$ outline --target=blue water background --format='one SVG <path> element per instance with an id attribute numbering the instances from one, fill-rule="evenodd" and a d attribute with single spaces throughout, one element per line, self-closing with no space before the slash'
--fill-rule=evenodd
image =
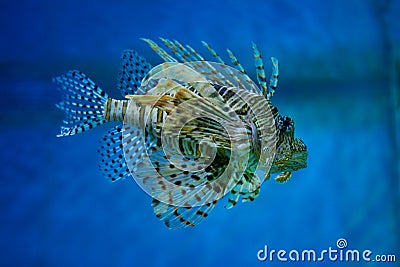
<path id="1" fill-rule="evenodd" d="M 266 245 L 271 249 L 299 250 L 336 248 L 336 239 L 346 238 L 349 249 L 372 250 L 374 254 L 396 254 L 397 262 L 385 266 L 399 266 L 400 259 L 399 110 L 400 31 L 400 1 L 288 1 L 140 1 L 85 1 L 5 0 L 0 3 L 0 122 L 1 180 L 0 197 L 0 266 L 297 266 L 302 263 L 259 262 L 255 254 Z M 280 83 L 273 102 L 283 114 L 291 116 L 296 122 L 296 135 L 303 139 L 309 150 L 308 168 L 294 173 L 292 179 L 284 185 L 270 180 L 263 185 L 260 196 L 253 203 L 241 203 L 231 210 L 225 210 L 221 202 L 205 221 L 196 227 L 173 231 L 167 229 L 153 214 L 149 197 L 131 179 L 111 184 L 98 172 L 98 140 L 111 125 L 105 125 L 84 134 L 66 138 L 56 138 L 63 115 L 54 105 L 61 99 L 50 79 L 70 69 L 78 69 L 84 72 L 113 97 L 119 97 L 116 84 L 121 52 L 128 48 L 136 50 L 154 65 L 162 62 L 139 38 L 157 38 L 161 36 L 179 40 L 189 44 L 203 54 L 208 54 L 199 41 L 206 40 L 227 60 L 224 50 L 228 47 L 236 54 L 251 76 L 255 77 L 250 45 L 252 41 L 258 43 L 269 71 L 268 57 L 275 56 L 280 60 Z M 317 266 L 384 266 L 376 263 L 334 263 L 326 260 Z"/>

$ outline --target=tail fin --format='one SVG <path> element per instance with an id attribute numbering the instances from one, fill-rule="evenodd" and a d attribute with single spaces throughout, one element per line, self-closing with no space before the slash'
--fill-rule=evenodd
<path id="1" fill-rule="evenodd" d="M 108 95 L 96 85 L 95 85 L 93 81 L 87 77 L 80 71 L 73 70 L 52 80 L 57 83 L 58 87 L 62 94 L 63 99 L 59 104 L 55 105 L 66 113 L 61 128 L 61 132 L 58 137 L 77 134 L 100 125 L 106 122 L 104 115 L 104 106 L 108 99 Z"/>

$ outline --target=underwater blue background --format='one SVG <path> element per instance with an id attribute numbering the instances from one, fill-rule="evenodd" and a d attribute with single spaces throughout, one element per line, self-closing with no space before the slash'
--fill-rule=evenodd
<path id="1" fill-rule="evenodd" d="M 372 250 L 374 254 L 397 254 L 397 263 L 334 263 L 326 260 L 318 266 L 399 266 L 400 258 L 400 157 L 400 90 L 400 1 L 391 0 L 320 1 L 316 0 L 296 1 L 285 0 L 245 1 L 106 1 L 88 1 L 2 0 L 0 4 L 0 128 L 1 185 L 0 190 L 0 266 L 299 266 L 301 263 L 258 262 L 256 253 L 266 245 L 271 249 L 299 250 L 336 248 L 336 240 L 346 238 L 349 249 Z M 155 65 L 162 61 L 139 37 L 153 38 L 167 37 L 189 44 L 203 54 L 208 54 L 199 41 L 206 40 L 228 61 L 223 50 L 230 47 L 254 79 L 251 45 L 252 41 L 258 44 L 269 70 L 268 57 L 273 56 L 280 60 L 280 81 L 273 102 L 284 115 L 292 116 L 296 123 L 296 135 L 303 139 L 309 150 L 308 168 L 294 173 L 292 178 L 287 184 L 278 184 L 272 180 L 263 184 L 259 198 L 251 203 L 241 203 L 231 210 L 224 210 L 222 201 L 205 221 L 193 228 L 172 231 L 167 229 L 154 215 L 150 205 L 151 199 L 131 179 L 111 184 L 98 171 L 98 140 L 111 125 L 105 125 L 84 134 L 66 138 L 56 138 L 64 114 L 53 106 L 61 99 L 51 79 L 71 69 L 80 69 L 114 97 L 120 97 L 115 84 L 123 49 L 134 49 Z"/>

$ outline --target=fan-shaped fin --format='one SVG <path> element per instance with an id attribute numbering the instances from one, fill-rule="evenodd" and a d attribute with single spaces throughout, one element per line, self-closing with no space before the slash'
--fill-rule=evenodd
<path id="1" fill-rule="evenodd" d="M 151 64 L 146 61 L 143 57 L 139 56 L 137 52 L 132 50 L 125 50 L 122 55 L 122 65 L 119 73 L 118 82 L 118 86 L 123 96 L 136 94 L 137 90 L 140 88 L 142 80 L 150 70 L 152 68 Z"/>
<path id="2" fill-rule="evenodd" d="M 113 182 L 122 179 L 131 177 L 128 167 L 125 162 L 125 159 L 123 149 L 123 143 L 122 126 L 116 126 L 106 133 L 101 140 L 101 145 L 98 151 L 101 157 L 101 160 L 99 166 L 100 170 L 106 178 Z"/>
<path id="3" fill-rule="evenodd" d="M 145 139 L 141 130 L 134 126 L 129 124 L 125 124 L 124 127 L 120 126 L 116 126 L 105 134 L 100 143 L 101 145 L 98 151 L 101 157 L 101 161 L 99 165 L 100 169 L 105 177 L 111 181 L 116 181 L 125 178 L 129 178 L 143 159 L 147 152 L 156 142 L 150 138 Z"/>
<path id="4" fill-rule="evenodd" d="M 55 105 L 66 113 L 61 128 L 61 132 L 57 137 L 77 134 L 100 125 L 106 122 L 104 115 L 104 105 L 107 101 L 108 95 L 89 78 L 86 75 L 79 71 L 74 70 L 53 79 L 53 81 L 57 83 L 58 88 L 61 92 L 64 100 L 57 105 Z"/>

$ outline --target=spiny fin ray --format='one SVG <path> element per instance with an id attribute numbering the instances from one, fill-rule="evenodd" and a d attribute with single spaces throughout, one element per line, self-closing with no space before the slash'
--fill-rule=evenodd
<path id="1" fill-rule="evenodd" d="M 252 47 L 254 55 L 254 59 L 255 63 L 257 78 L 259 85 L 261 88 L 263 95 L 266 96 L 268 95 L 268 90 L 267 86 L 265 73 L 264 66 L 260 51 L 255 43 L 252 43 Z"/>
<path id="2" fill-rule="evenodd" d="M 164 61 L 169 62 L 177 62 L 177 60 L 168 54 L 165 50 L 160 47 L 153 41 L 149 39 L 143 38 L 140 39 L 144 41 L 164 60 Z"/>
<path id="3" fill-rule="evenodd" d="M 167 227 L 171 229 L 175 229 L 184 228 L 190 226 L 194 226 L 198 224 L 208 216 L 211 211 L 216 205 L 217 201 L 215 201 L 206 205 L 191 207 L 176 207 L 159 201 L 153 198 L 152 204 L 154 212 L 157 217 L 164 222 Z"/>

